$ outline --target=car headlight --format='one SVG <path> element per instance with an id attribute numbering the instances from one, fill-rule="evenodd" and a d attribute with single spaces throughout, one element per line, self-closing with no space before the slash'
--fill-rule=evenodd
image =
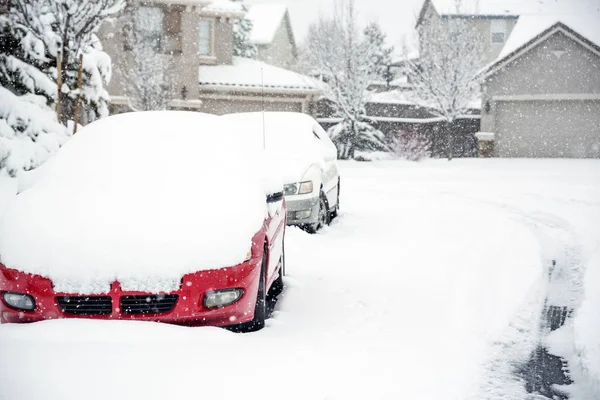
<path id="1" fill-rule="evenodd" d="M 313 181 L 304 181 L 306 182 L 293 183 L 284 185 L 284 195 L 288 196 L 291 195 L 295 195 L 308 194 L 313 192 Z"/>
<path id="2" fill-rule="evenodd" d="M 243 293 L 243 289 L 225 289 L 208 292 L 206 294 L 203 303 L 204 307 L 209 309 L 214 308 L 218 308 L 227 306 L 232 304 L 239 300 Z"/>
<path id="3" fill-rule="evenodd" d="M 10 307 L 18 310 L 25 311 L 31 311 L 35 309 L 35 301 L 33 297 L 27 294 L 18 293 L 10 292 L 6 292 L 2 294 L 4 302 Z"/>

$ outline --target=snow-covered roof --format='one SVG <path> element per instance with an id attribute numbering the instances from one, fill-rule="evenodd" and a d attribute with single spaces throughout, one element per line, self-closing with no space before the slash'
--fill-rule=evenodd
<path id="1" fill-rule="evenodd" d="M 497 59 L 483 69 L 483 73 L 489 73 L 495 67 L 510 60 L 512 56 L 516 56 L 521 51 L 525 50 L 530 43 L 534 43 L 534 39 L 544 40 L 545 36 L 540 36 L 545 33 L 550 34 L 556 29 L 563 29 L 565 27 L 595 46 L 600 47 L 600 9 L 600 5 L 596 11 L 583 9 L 577 10 L 573 9 L 568 13 L 558 15 L 554 14 L 532 15 L 522 15 L 519 19 Z"/>
<path id="2" fill-rule="evenodd" d="M 500 60 L 529 42 L 537 36 L 558 23 L 562 23 L 588 40 L 596 45 L 600 46 L 600 10 L 594 13 L 570 14 L 565 14 L 557 15 L 553 14 L 543 15 L 524 15 L 520 17 L 518 21 L 499 56 Z"/>
<path id="3" fill-rule="evenodd" d="M 224 13 L 241 15 L 245 14 L 243 3 L 239 2 L 235 2 L 230 0 L 215 0 L 206 6 L 202 8 L 201 12 L 204 14 L 219 14 Z"/>
<path id="4" fill-rule="evenodd" d="M 278 4 L 258 4 L 250 6 L 245 17 L 253 23 L 253 27 L 250 36 L 250 41 L 255 44 L 260 45 L 271 44 L 278 29 L 282 24 L 287 12 L 287 6 Z"/>
<path id="5" fill-rule="evenodd" d="M 314 79 L 295 72 L 271 65 L 260 61 L 239 57 L 233 57 L 233 61 L 231 65 L 204 66 L 199 67 L 199 83 L 202 85 L 207 85 L 238 88 L 250 88 L 259 89 L 263 87 L 267 89 L 276 89 L 284 91 L 314 92 L 320 91 L 320 82 Z"/>
<path id="6" fill-rule="evenodd" d="M 593 0 L 463 0 L 460 7 L 457 9 L 455 0 L 424 0 L 432 2 L 437 12 L 442 15 L 463 15 L 494 16 L 515 17 L 523 15 L 556 14 L 561 14 L 570 13 L 573 9 L 584 8 L 591 10 L 600 8 L 600 3 Z"/>

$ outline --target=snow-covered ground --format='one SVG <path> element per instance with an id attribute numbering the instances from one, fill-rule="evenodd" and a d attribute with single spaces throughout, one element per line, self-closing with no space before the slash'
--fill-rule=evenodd
<path id="1" fill-rule="evenodd" d="M 245 336 L 214 328 L 187 328 L 140 322 L 65 320 L 23 325 L 0 325 L 0 399 L 157 399 L 161 398 L 260 399 L 526 399 L 524 384 L 513 372 L 543 338 L 539 337 L 540 314 L 545 301 L 565 302 L 575 309 L 573 319 L 547 339 L 553 348 L 568 360 L 575 383 L 571 399 L 589 400 L 600 398 L 600 319 L 597 312 L 600 289 L 600 161 L 568 160 L 490 160 L 342 163 L 342 214 L 331 226 L 314 236 L 290 228 L 287 239 L 287 288 L 265 330 Z M 548 284 L 551 260 L 565 261 L 563 286 Z"/>

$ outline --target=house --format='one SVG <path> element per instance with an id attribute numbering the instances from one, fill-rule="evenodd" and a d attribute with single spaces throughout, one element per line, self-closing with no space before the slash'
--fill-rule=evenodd
<path id="1" fill-rule="evenodd" d="M 241 58 L 233 56 L 233 35 L 234 23 L 245 15 L 242 4 L 228 0 L 133 0 L 138 2 L 138 7 L 143 7 L 145 13 L 153 16 L 159 22 L 148 28 L 148 34 L 158 39 L 159 51 L 167 63 L 172 66 L 172 80 L 170 108 L 221 114 L 242 111 L 258 111 L 264 108 L 271 111 L 289 111 L 310 112 L 311 103 L 321 94 L 318 82 L 308 77 L 261 61 Z M 123 112 L 132 109 L 132 99 L 126 97 L 126 80 L 123 71 L 131 67 L 131 57 L 126 46 L 123 17 L 103 26 L 99 34 L 104 50 L 112 57 L 114 68 L 108 91 L 111 96 L 112 112 Z"/>
<path id="2" fill-rule="evenodd" d="M 417 21 L 417 27 L 423 23 L 444 24 L 448 21 L 455 18 L 466 19 L 473 25 L 475 31 L 482 42 L 482 48 L 484 52 L 482 56 L 484 65 L 496 59 L 502 50 L 516 23 L 520 14 L 524 12 L 533 12 L 537 9 L 535 0 L 509 0 L 505 1 L 495 0 L 463 0 L 457 8 L 455 0 L 425 0 L 419 14 Z"/>
<path id="3" fill-rule="evenodd" d="M 467 19 L 480 34 L 484 51 L 481 75 L 484 79 L 481 104 L 480 149 L 483 154 L 504 157 L 600 157 L 600 28 L 600 3 L 586 0 L 557 0 L 540 2 L 536 0 L 464 0 L 458 11 L 453 0 L 424 0 L 417 24 L 428 23 L 443 24 L 454 18 Z"/>
<path id="4" fill-rule="evenodd" d="M 481 131 L 488 133 L 487 142 L 493 141 L 492 155 L 503 157 L 555 157 L 600 158 L 600 28 L 600 4 L 597 11 L 590 11 L 584 14 L 534 15 L 521 16 L 504 48 L 495 61 L 484 68 L 483 105 Z"/>
<path id="5" fill-rule="evenodd" d="M 296 43 L 293 32 L 287 7 L 285 5 L 273 4 L 256 4 L 249 6 L 247 14 L 245 18 L 252 22 L 252 30 L 250 34 L 250 42 L 256 46 L 258 52 L 257 59 L 264 61 L 273 65 L 285 68 L 289 68 L 296 64 L 298 55 Z"/>

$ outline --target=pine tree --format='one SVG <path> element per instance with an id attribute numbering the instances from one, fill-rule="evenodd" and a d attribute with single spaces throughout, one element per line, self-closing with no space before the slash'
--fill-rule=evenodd
<path id="1" fill-rule="evenodd" d="M 51 104 L 56 101 L 56 90 L 51 89 L 51 83 L 56 87 L 57 72 L 56 67 L 58 54 L 62 59 L 62 71 L 63 117 L 61 122 L 65 125 L 72 116 L 77 95 L 76 85 L 79 66 L 79 55 L 83 54 L 83 68 L 84 74 L 81 101 L 88 112 L 87 119 L 92 120 L 107 115 L 108 94 L 105 87 L 110 76 L 111 68 L 110 56 L 103 52 L 96 34 L 102 23 L 119 12 L 124 6 L 124 0 L 12 0 L 9 10 L 5 18 L 5 23 L 14 38 L 20 45 L 13 54 L 0 60 L 0 72 L 3 82 L 10 81 L 17 90 L 43 94 Z M 37 71 L 46 76 L 45 81 Z"/>
<path id="2" fill-rule="evenodd" d="M 233 55 L 246 58 L 255 58 L 258 51 L 256 46 L 250 42 L 250 35 L 253 28 L 253 24 L 251 20 L 244 17 L 235 21 L 233 28 Z M 243 11 L 248 13 L 248 7 L 244 4 L 242 4 Z M 244 0 L 232 0 L 232 1 L 241 3 Z"/>
<path id="3" fill-rule="evenodd" d="M 14 176 L 20 171 L 35 168 L 44 162 L 67 141 L 71 132 L 66 126 L 72 115 L 74 102 L 78 92 L 76 88 L 77 71 L 79 67 L 79 54 L 84 54 L 83 60 L 84 82 L 80 92 L 84 110 L 88 110 L 87 119 L 91 120 L 107 114 L 108 95 L 105 88 L 111 69 L 110 58 L 102 50 L 95 33 L 105 20 L 119 11 L 123 4 L 123 0 L 12 0 L 7 12 L 0 14 L 0 115 L 0 172 Z M 63 84 L 61 92 L 64 100 L 64 119 L 59 122 L 53 109 L 58 94 L 56 61 L 59 51 L 64 55 Z"/>
<path id="4" fill-rule="evenodd" d="M 394 75 L 391 70 L 392 56 L 394 48 L 385 46 L 386 36 L 382 31 L 378 23 L 376 22 L 372 22 L 364 29 L 364 38 L 370 45 L 373 50 L 370 60 L 370 68 L 374 76 L 378 79 L 385 81 L 388 86 L 394 78 Z"/>

